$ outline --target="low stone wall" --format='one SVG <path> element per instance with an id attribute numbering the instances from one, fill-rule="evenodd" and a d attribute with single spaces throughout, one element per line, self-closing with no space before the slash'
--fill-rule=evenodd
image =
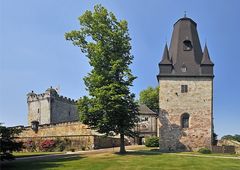
<path id="1" fill-rule="evenodd" d="M 240 142 L 239 142 L 232 140 L 222 139 L 224 140 L 219 140 L 217 145 L 220 146 L 234 146 L 235 148 L 235 152 L 238 154 L 240 154 Z"/>
<path id="2" fill-rule="evenodd" d="M 94 149 L 104 148 L 115 147 L 119 147 L 120 145 L 120 138 L 114 137 L 98 136 L 94 136 Z M 130 145 L 131 143 L 126 137 L 125 140 L 125 146 Z"/>
<path id="3" fill-rule="evenodd" d="M 37 137 L 52 137 L 63 136 L 82 135 L 94 135 L 95 133 L 94 131 L 90 129 L 87 125 L 83 124 L 80 122 L 66 122 L 68 123 L 51 124 L 39 125 L 38 131 L 36 132 L 33 131 L 30 126 L 24 127 L 24 130 L 20 133 L 18 137 L 20 138 Z"/>
<path id="4" fill-rule="evenodd" d="M 48 140 L 61 141 L 65 141 L 66 145 L 65 150 L 87 150 L 105 148 L 113 147 L 113 144 L 115 147 L 119 146 L 120 142 L 120 141 L 119 137 L 107 137 L 95 132 L 95 131 L 90 129 L 87 125 L 83 124 L 80 122 L 67 122 L 69 123 L 49 124 L 43 125 L 39 125 L 38 131 L 36 132 L 33 131 L 30 126 L 24 127 L 22 133 L 21 133 L 15 138 L 17 141 L 21 141 L 25 144 L 31 143 L 32 142 L 35 146 L 36 144 L 36 149 L 33 150 L 35 151 L 39 151 L 40 149 L 39 145 L 40 146 L 42 142 Z M 126 139 L 125 144 L 127 145 L 130 143 Z"/>
<path id="5" fill-rule="evenodd" d="M 235 154 L 236 152 L 235 150 L 235 146 L 212 146 L 212 152 L 215 153 L 224 153 Z"/>

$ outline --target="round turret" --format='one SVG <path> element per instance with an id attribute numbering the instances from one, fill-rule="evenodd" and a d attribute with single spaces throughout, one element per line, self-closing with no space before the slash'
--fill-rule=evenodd
<path id="1" fill-rule="evenodd" d="M 52 87 L 52 86 L 46 90 L 46 93 L 49 93 L 50 95 L 54 95 L 54 96 L 58 94 L 56 90 L 53 88 Z"/>
<path id="2" fill-rule="evenodd" d="M 26 95 L 29 96 L 35 96 L 37 94 L 33 92 L 35 91 L 31 91 L 31 92 Z"/>

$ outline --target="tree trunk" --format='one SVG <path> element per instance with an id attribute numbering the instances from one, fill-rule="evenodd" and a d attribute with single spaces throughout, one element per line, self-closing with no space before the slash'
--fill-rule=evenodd
<path id="1" fill-rule="evenodd" d="M 124 138 L 124 134 L 120 134 L 120 152 L 121 154 L 126 153 L 125 146 Z"/>

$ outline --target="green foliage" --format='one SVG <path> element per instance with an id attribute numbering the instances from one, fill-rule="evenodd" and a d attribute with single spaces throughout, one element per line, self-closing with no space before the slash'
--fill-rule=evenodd
<path id="1" fill-rule="evenodd" d="M 65 150 L 69 150 L 71 143 L 71 141 L 70 140 L 66 138 L 64 139 L 57 138 L 52 140 L 47 139 L 43 140 L 40 139 L 36 140 L 28 140 L 24 142 L 24 147 L 25 151 L 30 152 L 35 152 L 39 151 L 48 152 L 61 152 Z"/>
<path id="2" fill-rule="evenodd" d="M 72 41 L 74 45 L 80 47 L 81 51 L 86 54 L 86 55 L 92 68 L 91 72 L 83 79 L 89 93 L 90 97 L 85 96 L 79 99 L 78 104 L 78 109 L 80 113 L 80 117 L 82 122 L 97 130 L 99 132 L 108 135 L 113 132 L 117 134 L 121 134 L 122 141 L 124 142 L 124 135 L 132 135 L 134 134 L 132 130 L 137 120 L 138 109 L 137 104 L 134 100 L 135 95 L 131 93 L 129 87 L 132 86 L 133 81 L 136 77 L 133 76 L 129 67 L 132 62 L 133 57 L 130 53 L 131 46 L 127 23 L 125 20 L 118 21 L 113 13 L 109 12 L 105 8 L 100 5 L 96 5 L 93 12 L 87 10 L 79 19 L 81 27 L 80 30 L 75 30 L 65 34 L 65 39 Z"/>
<path id="3" fill-rule="evenodd" d="M 23 143 L 24 149 L 28 152 L 36 152 L 37 150 L 37 142 L 32 140 L 27 140 L 27 141 Z"/>
<path id="4" fill-rule="evenodd" d="M 22 142 L 17 142 L 14 140 L 14 136 L 20 133 L 23 130 L 20 128 L 13 128 L 2 126 L 2 124 L 0 124 L 0 160 L 9 160 L 14 159 L 14 156 L 12 154 L 13 151 L 20 151 L 22 148 Z"/>
<path id="5" fill-rule="evenodd" d="M 150 108 L 152 110 L 157 113 L 159 112 L 159 87 L 152 88 L 154 87 L 148 87 L 148 88 L 140 92 L 140 96 L 139 100 L 140 104 L 144 104 Z"/>
<path id="6" fill-rule="evenodd" d="M 199 153 L 206 154 L 211 154 L 211 150 L 207 148 L 202 148 L 198 150 Z"/>
<path id="7" fill-rule="evenodd" d="M 236 134 L 234 135 L 226 135 L 221 138 L 221 139 L 234 140 L 240 142 L 240 135 Z"/>
<path id="8" fill-rule="evenodd" d="M 62 140 L 58 138 L 55 140 L 55 146 L 53 150 L 53 151 L 57 152 L 61 152 L 68 149 L 70 145 L 71 141 L 70 143 L 70 140 L 66 139 Z"/>
<path id="9" fill-rule="evenodd" d="M 150 147 L 159 147 L 159 137 L 148 137 L 150 138 L 146 138 L 145 142 L 145 146 Z"/>

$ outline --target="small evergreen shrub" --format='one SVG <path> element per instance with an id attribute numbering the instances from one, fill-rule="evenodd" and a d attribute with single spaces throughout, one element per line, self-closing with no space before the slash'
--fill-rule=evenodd
<path id="1" fill-rule="evenodd" d="M 87 149 L 85 148 L 87 147 L 83 146 L 80 148 L 84 151 Z"/>
<path id="2" fill-rule="evenodd" d="M 150 147 L 159 147 L 159 137 L 148 137 L 150 138 L 146 138 L 145 145 L 145 146 Z"/>
<path id="3" fill-rule="evenodd" d="M 211 150 L 207 148 L 202 148 L 198 150 L 199 153 L 206 154 L 211 154 Z"/>

